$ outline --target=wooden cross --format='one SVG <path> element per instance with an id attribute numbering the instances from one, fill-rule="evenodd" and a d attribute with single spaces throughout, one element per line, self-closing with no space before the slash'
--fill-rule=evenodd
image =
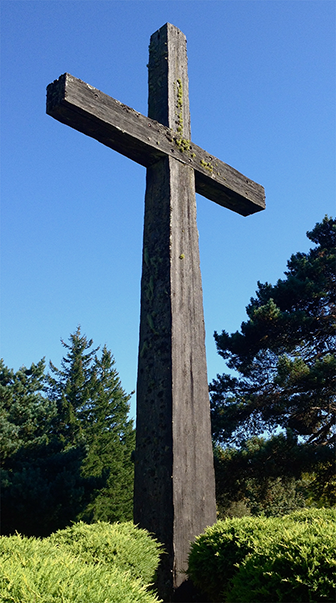
<path id="1" fill-rule="evenodd" d="M 168 554 L 164 556 L 158 575 L 157 586 L 161 596 L 167 601 L 184 580 L 190 542 L 208 526 L 216 521 L 215 488 L 205 348 L 205 339 L 196 211 L 195 191 L 217 203 L 245 216 L 265 209 L 265 195 L 262 187 L 191 142 L 186 43 L 184 34 L 168 22 L 151 36 L 149 52 L 149 109 L 146 117 L 71 75 L 65 74 L 47 87 L 47 111 L 49 115 L 112 148 L 147 168 L 141 297 L 141 313 L 138 369 L 135 468 L 134 521 L 154 534 L 164 544 Z"/>

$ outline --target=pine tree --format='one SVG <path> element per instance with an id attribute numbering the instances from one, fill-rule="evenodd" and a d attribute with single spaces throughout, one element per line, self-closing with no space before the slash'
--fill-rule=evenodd
<path id="1" fill-rule="evenodd" d="M 221 335 L 214 333 L 219 354 L 225 359 L 229 368 L 237 371 L 239 377 L 225 374 L 211 383 L 212 413 L 215 440 L 239 439 L 240 434 L 256 435 L 266 429 L 275 430 L 279 427 L 288 428 L 311 443 L 320 444 L 332 443 L 335 439 L 334 429 L 336 406 L 335 400 L 336 350 L 335 340 L 336 330 L 336 289 L 335 266 L 336 221 L 327 217 L 306 235 L 318 245 L 307 253 L 296 253 L 289 261 L 285 279 L 279 281 L 274 285 L 258 283 L 257 295 L 247 307 L 248 321 L 242 323 L 241 331 L 228 335 L 224 330 Z"/>
<path id="2" fill-rule="evenodd" d="M 81 465 L 86 453 L 82 445 L 65 450 L 64 443 L 54 432 L 57 413 L 56 403 L 46 396 L 45 362 L 43 358 L 38 364 L 32 364 L 30 368 L 21 367 L 16 373 L 0 362 L 0 441 L 1 463 L 1 531 L 3 535 L 19 532 L 29 536 L 45 536 L 58 529 L 67 526 L 87 504 L 96 485 L 96 480 L 83 478 L 80 473 Z"/>
<path id="3" fill-rule="evenodd" d="M 31 448 L 48 442 L 52 421 L 56 414 L 56 405 L 46 398 L 44 394 L 45 382 L 45 363 L 44 359 L 28 368 L 22 366 L 16 373 L 11 369 L 5 366 L 3 359 L 0 359 L 0 462 L 2 467 L 7 459 L 17 452 L 21 448 Z"/>
<path id="4" fill-rule="evenodd" d="M 52 375 L 45 375 L 44 359 L 29 369 L 23 367 L 16 373 L 0 362 L 0 427 L 1 477 L 1 534 L 11 534 L 17 531 L 28 536 L 46 536 L 80 518 L 88 522 L 103 519 L 107 521 L 132 520 L 133 472 L 131 454 L 135 444 L 135 436 L 132 421 L 128 419 L 130 397 L 122 389 L 112 354 L 104 347 L 99 358 L 97 354 L 99 348 L 92 349 L 93 342 L 82 335 L 79 328 L 70 337 L 70 344 L 62 342 L 67 352 L 58 370 L 51 362 L 50 367 Z"/>
<path id="5" fill-rule="evenodd" d="M 83 476 L 106 477 L 106 483 L 83 514 L 83 518 L 97 520 L 111 521 L 132 519 L 133 497 L 133 464 L 131 458 L 135 445 L 135 434 L 132 421 L 128 419 L 130 396 L 122 389 L 120 380 L 115 367 L 115 361 L 111 353 L 105 346 L 102 351 L 101 359 L 95 358 L 95 367 L 93 389 L 91 403 L 84 411 L 85 416 L 87 440 L 89 444 L 88 454 L 83 464 Z"/>
<path id="6" fill-rule="evenodd" d="M 48 392 L 49 398 L 55 401 L 57 406 L 57 417 L 54 426 L 54 433 L 63 440 L 66 447 L 72 446 L 83 442 L 83 436 L 84 418 L 91 403 L 91 397 L 93 386 L 93 367 L 95 356 L 99 348 L 90 350 L 93 340 L 87 340 L 86 335 L 81 335 L 80 326 L 74 333 L 70 335 L 70 345 L 61 340 L 62 345 L 67 351 L 67 355 L 62 358 L 60 370 L 50 361 L 50 368 L 53 376 L 49 375 L 49 387 Z"/>
<path id="7" fill-rule="evenodd" d="M 81 467 L 81 476 L 87 479 L 96 478 L 97 487 L 89 504 L 78 515 L 86 521 L 100 520 L 111 521 L 132 519 L 133 493 L 133 465 L 130 457 L 135 445 L 135 435 L 132 421 L 128 419 L 130 396 L 122 389 L 112 353 L 104 346 L 100 359 L 97 355 L 99 348 L 89 350 L 93 344 L 93 340 L 87 340 L 78 327 L 75 333 L 70 336 L 70 344 L 62 343 L 68 354 L 62 359 L 62 369 L 57 369 L 51 362 L 50 367 L 54 376 L 49 378 L 50 396 L 56 402 L 58 410 L 57 421 L 54 427 L 55 431 L 67 447 L 82 445 L 86 446 L 86 454 Z"/>
<path id="8" fill-rule="evenodd" d="M 248 320 L 242 323 L 240 331 L 230 335 L 224 331 L 215 336 L 218 351 L 234 374 L 218 375 L 210 386 L 213 435 L 215 442 L 225 447 L 232 446 L 244 451 L 249 445 L 248 440 L 264 434 L 277 434 L 281 428 L 284 435 L 272 438 L 271 445 L 260 444 L 261 450 L 267 451 L 266 479 L 297 479 L 306 471 L 310 472 L 309 494 L 321 504 L 334 504 L 336 500 L 333 447 L 335 442 L 336 388 L 336 306 L 336 281 L 335 268 L 336 220 L 326 217 L 307 236 L 316 245 L 306 253 L 295 253 L 288 262 L 284 279 L 279 279 L 275 285 L 258 283 L 257 293 L 246 308 Z M 238 476 L 232 465 L 243 462 L 240 479 L 244 481 L 254 465 L 252 453 L 248 466 L 243 465 L 248 456 L 232 451 L 224 456 L 219 454 L 217 460 L 218 476 L 232 471 Z M 268 473 L 272 465 L 274 474 Z"/>

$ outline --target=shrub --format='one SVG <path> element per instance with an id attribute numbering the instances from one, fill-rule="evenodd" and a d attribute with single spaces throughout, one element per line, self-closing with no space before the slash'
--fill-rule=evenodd
<path id="1" fill-rule="evenodd" d="M 53 545 L 49 539 L 41 540 L 33 538 L 24 538 L 17 535 L 9 537 L 0 537 L 0 599 L 1 603 L 59 603 L 123 603 L 154 603 L 158 599 L 152 594 L 148 593 L 139 580 L 134 580 L 126 573 L 122 573 L 118 568 L 100 564 L 83 563 L 82 559 L 76 557 L 64 548 Z"/>
<path id="2" fill-rule="evenodd" d="M 330 595 L 335 585 L 332 578 L 332 571 L 335 566 L 332 555 L 335 544 L 335 533 L 333 524 L 336 514 L 335 509 L 304 509 L 280 518 L 252 517 L 234 518 L 221 521 L 209 528 L 197 539 L 191 548 L 188 573 L 196 586 L 205 592 L 212 601 L 226 600 L 237 603 L 241 602 L 264 601 L 268 603 L 275 601 L 330 601 Z"/>
<path id="3" fill-rule="evenodd" d="M 330 508 L 318 508 L 312 507 L 294 511 L 288 515 L 284 516 L 284 519 L 297 522 L 306 522 L 310 523 L 315 522 L 336 522 L 336 507 Z"/>
<path id="4" fill-rule="evenodd" d="M 238 571 L 233 577 L 231 587 L 227 594 L 226 601 L 234 603 L 269 603 L 273 601 L 286 602 L 290 601 L 315 603 L 320 602 L 335 602 L 336 573 L 336 545 L 335 530 L 331 523 L 317 520 L 311 520 L 307 522 L 297 522 L 287 526 L 277 533 L 273 541 L 260 542 L 258 549 L 243 560 Z"/>
<path id="5" fill-rule="evenodd" d="M 70 552 L 88 563 L 100 563 L 117 568 L 122 571 L 128 572 L 133 578 L 140 579 L 143 585 L 147 585 L 153 581 L 159 561 L 161 546 L 155 539 L 151 538 L 145 530 L 137 528 L 132 522 L 111 524 L 104 522 L 100 522 L 90 525 L 80 522 L 49 536 L 50 542 L 65 547 Z"/>
<path id="6" fill-rule="evenodd" d="M 221 521 L 210 527 L 201 535 L 196 540 L 191 547 L 188 572 L 195 585 L 206 593 L 212 601 L 218 601 L 221 594 L 237 570 L 236 564 L 240 564 L 247 555 L 254 550 L 259 542 L 269 532 L 273 532 L 273 523 L 278 523 L 279 519 L 271 519 L 264 517 L 244 517 L 240 518 L 231 518 Z"/>

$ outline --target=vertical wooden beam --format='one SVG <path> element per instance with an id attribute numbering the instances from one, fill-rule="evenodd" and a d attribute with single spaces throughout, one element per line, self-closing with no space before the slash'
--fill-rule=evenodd
<path id="1" fill-rule="evenodd" d="M 137 396 L 137 439 L 135 455 L 135 482 L 134 521 L 154 533 L 165 546 L 167 552 L 159 569 L 157 584 L 160 595 L 166 601 L 170 601 L 174 591 L 184 580 L 190 542 L 216 519 L 215 492 L 205 349 L 205 338 L 196 210 L 194 169 L 170 157 L 165 157 L 147 169 L 141 298 L 141 309 Z M 190 139 L 190 120 L 188 90 L 186 39 L 181 31 L 167 23 L 151 37 L 149 64 L 149 117 L 166 125 L 177 133 L 182 145 Z"/>
<path id="2" fill-rule="evenodd" d="M 159 570 L 157 584 L 161 597 L 168 601 L 184 579 L 190 542 L 216 519 L 215 490 L 206 363 L 202 292 L 196 219 L 195 176 L 198 193 L 245 216 L 265 208 L 265 195 L 262 187 L 190 142 L 190 126 L 186 42 L 184 34 L 168 23 L 151 36 L 149 64 L 149 117 L 144 116 L 70 75 L 65 74 L 48 86 L 47 105 L 48 114 L 147 167 L 139 353 L 137 395 L 137 437 L 135 457 L 135 484 L 134 515 L 135 521 L 155 534 L 165 546 L 166 552 Z"/>

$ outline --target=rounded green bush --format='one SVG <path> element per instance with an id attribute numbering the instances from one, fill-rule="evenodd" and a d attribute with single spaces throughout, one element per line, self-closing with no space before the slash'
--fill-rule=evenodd
<path id="1" fill-rule="evenodd" d="M 102 563 L 111 567 L 115 567 L 122 571 L 126 571 L 134 578 L 140 579 L 143 585 L 147 585 L 153 581 L 160 557 L 161 545 L 145 530 L 137 528 L 132 522 L 110 524 L 105 522 L 90 524 L 79 522 L 65 529 L 57 531 L 49 537 L 50 542 L 67 548 L 73 554 L 90 563 Z"/>
<path id="2" fill-rule="evenodd" d="M 246 557 L 239 566 L 239 570 L 233 577 L 230 590 L 226 594 L 225 600 L 234 603 L 252 603 L 286 602 L 290 601 L 315 603 L 320 602 L 331 603 L 335 602 L 336 574 L 336 541 L 335 528 L 331 523 L 310 518 L 310 521 L 289 524 L 276 534 L 273 540 L 261 541 L 256 551 Z"/>
<path id="3" fill-rule="evenodd" d="M 20 535 L 0 538 L 0 603 L 143 603 L 154 603 L 158 599 L 152 594 L 148 593 L 139 580 L 132 579 L 129 574 L 123 573 L 115 567 L 109 567 L 103 564 L 90 564 L 75 556 L 64 548 L 52 544 L 49 539 L 41 540 L 33 538 L 22 538 Z"/>
<path id="4" fill-rule="evenodd" d="M 188 573 L 196 586 L 206 593 L 211 601 L 231 601 L 236 603 L 254 601 L 270 603 L 274 601 L 329 601 L 330 591 L 334 586 L 332 571 L 335 567 L 335 534 L 334 521 L 336 517 L 335 509 L 303 509 L 281 518 L 251 517 L 236 518 L 220 521 L 205 531 L 193 544 L 190 551 Z M 275 571 L 269 569 L 274 562 Z M 300 596 L 312 598 L 303 599 L 295 598 Z M 295 566 L 293 559 L 298 559 Z M 275 585 L 277 579 L 280 585 Z"/>
<path id="5" fill-rule="evenodd" d="M 237 571 L 236 564 L 240 564 L 247 555 L 255 550 L 261 539 L 274 532 L 275 526 L 279 524 L 279 518 L 253 517 L 244 517 L 240 518 L 229 518 L 217 522 L 196 539 L 192 545 L 189 560 L 188 573 L 195 585 L 201 590 L 207 594 L 211 601 L 220 601 L 220 595 L 226 588 L 230 580 Z"/>

